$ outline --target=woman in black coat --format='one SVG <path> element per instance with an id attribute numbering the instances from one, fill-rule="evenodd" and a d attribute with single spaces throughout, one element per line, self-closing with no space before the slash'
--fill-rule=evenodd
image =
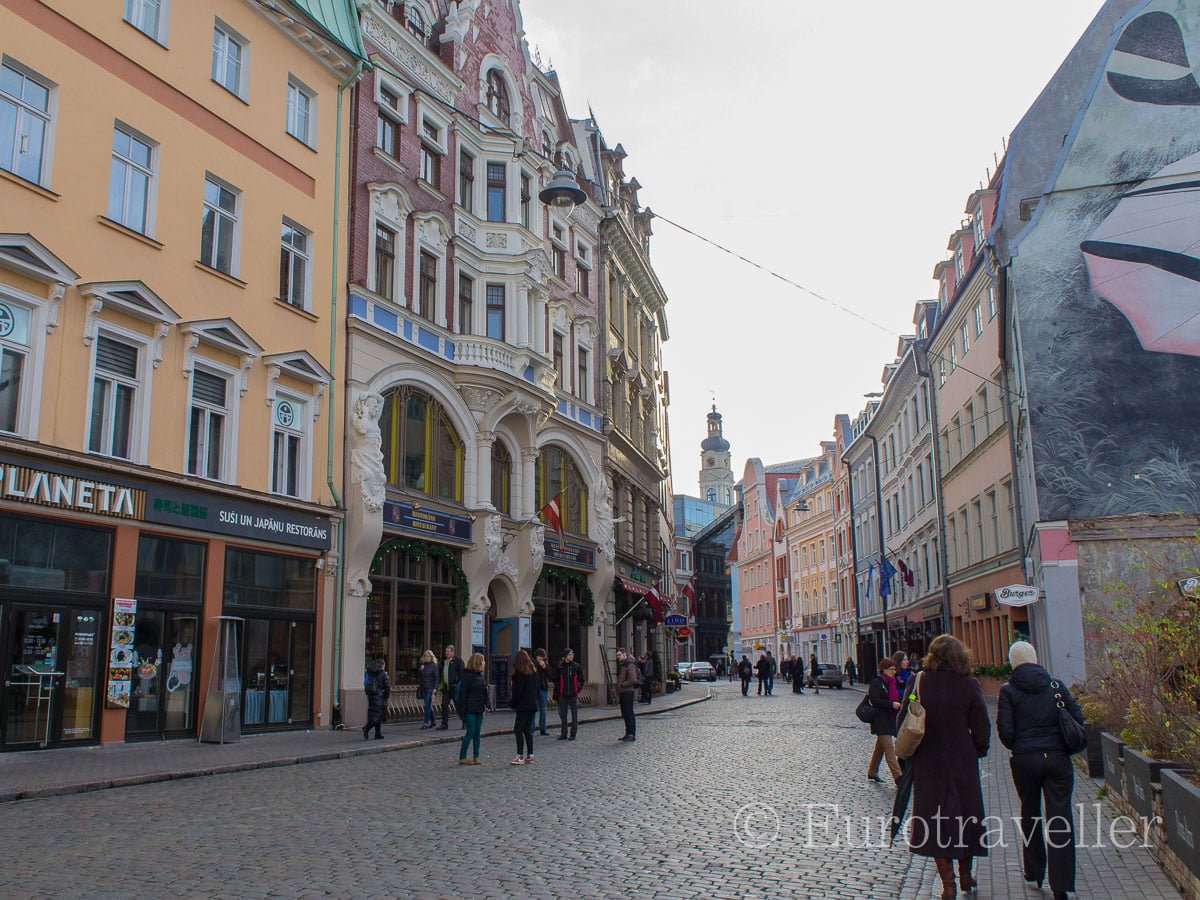
<path id="1" fill-rule="evenodd" d="M 1082 711 L 1067 689 L 1038 664 L 1035 647 L 1019 640 L 1010 647 L 1009 660 L 1013 670 L 1008 683 L 1001 688 L 997 716 L 997 732 L 1002 744 L 1012 752 L 1010 767 L 1021 805 L 1022 850 L 1024 878 L 1040 890 L 1048 869 L 1050 887 L 1055 900 L 1059 900 L 1075 890 L 1075 839 L 1072 808 L 1074 770 L 1062 734 L 1057 694 L 1062 698 L 1063 708 L 1082 726 L 1084 722 Z"/>
<path id="2" fill-rule="evenodd" d="M 870 731 L 876 737 L 867 775 L 869 780 L 878 782 L 882 781 L 878 774 L 879 764 L 885 760 L 893 779 L 898 780 L 902 771 L 895 752 L 894 740 L 897 714 L 901 706 L 899 688 L 895 678 L 897 666 L 891 658 L 885 656 L 879 665 L 878 672 L 868 686 L 868 701 L 876 711 L 870 723 Z"/>
<path id="3" fill-rule="evenodd" d="M 926 712 L 925 735 L 910 762 L 913 773 L 913 793 L 910 847 L 914 854 L 933 857 L 943 886 L 942 898 L 956 898 L 953 862 L 957 859 L 960 885 L 964 892 L 976 887 L 972 871 L 973 857 L 986 855 L 984 812 L 979 760 L 987 756 L 992 731 L 984 699 L 966 647 L 955 637 L 944 634 L 934 638 L 920 674 L 909 680 L 899 723 L 901 729 L 911 699 L 915 693 Z"/>
<path id="4" fill-rule="evenodd" d="M 538 709 L 538 694 L 541 680 L 537 674 L 531 658 L 525 650 L 520 650 L 515 659 L 510 698 L 510 707 L 517 712 L 514 727 L 517 745 L 517 755 L 512 761 L 513 765 L 533 763 L 533 721 Z"/>

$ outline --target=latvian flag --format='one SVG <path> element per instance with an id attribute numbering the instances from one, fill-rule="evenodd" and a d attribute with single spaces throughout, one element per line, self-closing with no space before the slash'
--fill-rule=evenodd
<path id="1" fill-rule="evenodd" d="M 562 510 L 563 492 L 561 491 L 540 510 L 539 514 L 544 520 L 555 532 L 558 538 L 559 549 L 564 550 Z"/>

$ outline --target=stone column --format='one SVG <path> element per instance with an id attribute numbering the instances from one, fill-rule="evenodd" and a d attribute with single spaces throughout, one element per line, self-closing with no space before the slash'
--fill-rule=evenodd
<path id="1" fill-rule="evenodd" d="M 517 286 L 516 297 L 516 324 L 517 328 L 516 343 L 517 347 L 528 347 L 530 340 L 530 320 L 531 316 L 530 291 L 526 284 L 522 283 Z"/>
<path id="2" fill-rule="evenodd" d="M 522 507 L 520 511 L 520 516 L 531 518 L 535 517 L 539 511 L 536 505 L 536 462 L 541 452 L 536 448 L 525 448 L 521 450 L 522 473 Z"/>
<path id="3" fill-rule="evenodd" d="M 491 452 L 496 436 L 495 432 L 485 431 L 480 431 L 475 434 L 477 449 L 476 505 L 482 507 L 491 507 L 492 482 L 491 477 Z"/>

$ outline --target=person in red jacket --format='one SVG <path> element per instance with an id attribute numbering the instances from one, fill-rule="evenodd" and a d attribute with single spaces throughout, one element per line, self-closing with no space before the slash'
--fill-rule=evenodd
<path id="1" fill-rule="evenodd" d="M 555 681 L 555 696 L 560 719 L 560 734 L 558 740 L 575 740 L 578 726 L 578 702 L 582 684 L 582 669 L 574 660 L 574 652 L 570 647 L 564 651 Z M 568 737 L 568 710 L 571 717 L 570 729 Z"/>

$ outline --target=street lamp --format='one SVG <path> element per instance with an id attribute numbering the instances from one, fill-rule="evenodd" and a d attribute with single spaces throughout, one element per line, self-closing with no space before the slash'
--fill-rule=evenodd
<path id="1" fill-rule="evenodd" d="M 560 169 L 538 196 L 540 201 L 545 204 L 568 213 L 576 207 L 583 204 L 587 198 L 585 193 L 580 187 L 573 173 L 567 169 Z"/>

